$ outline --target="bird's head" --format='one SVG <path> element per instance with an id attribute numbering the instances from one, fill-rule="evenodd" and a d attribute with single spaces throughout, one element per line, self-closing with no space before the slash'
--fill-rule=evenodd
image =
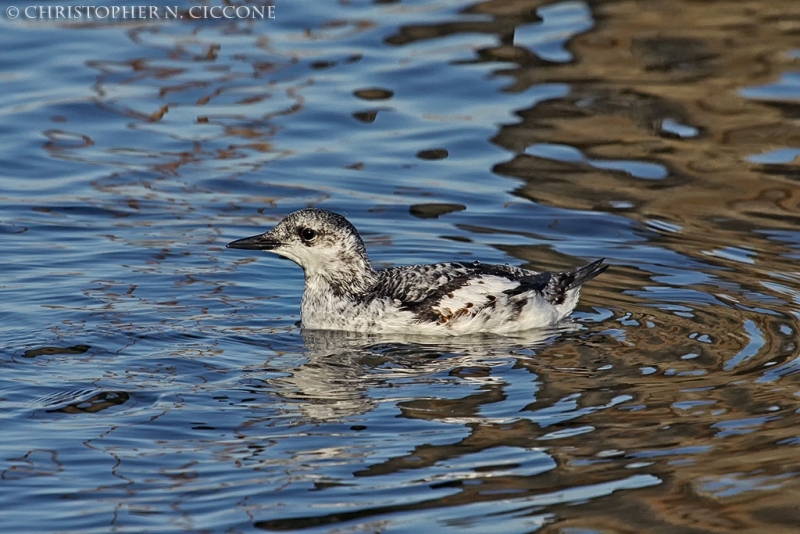
<path id="1" fill-rule="evenodd" d="M 326 210 L 310 208 L 293 212 L 281 221 L 272 229 L 265 233 L 237 240 L 227 244 L 228 248 L 268 251 L 289 258 L 303 268 L 307 279 L 321 278 L 331 284 L 345 283 L 359 286 L 364 278 L 371 278 L 374 274 L 368 258 L 364 244 L 355 227 L 345 217 Z"/>

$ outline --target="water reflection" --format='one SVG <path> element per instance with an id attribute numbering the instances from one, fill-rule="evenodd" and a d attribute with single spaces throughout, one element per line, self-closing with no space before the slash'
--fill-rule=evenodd
<path id="1" fill-rule="evenodd" d="M 282 519 L 265 519 L 255 524 L 262 529 L 280 530 L 389 517 L 397 513 L 464 506 L 469 503 L 503 500 L 496 510 L 500 517 L 537 509 L 544 503 L 550 503 L 548 510 L 567 521 L 574 512 L 559 505 L 621 490 L 666 485 L 666 492 L 680 491 L 686 474 L 704 481 L 704 488 L 715 487 L 713 472 L 730 461 L 714 453 L 737 446 L 723 441 L 785 427 L 784 418 L 798 407 L 778 390 L 770 401 L 765 389 L 754 399 L 751 380 L 761 375 L 761 365 L 723 374 L 716 369 L 734 371 L 730 361 L 743 365 L 745 359 L 774 356 L 774 350 L 765 353 L 762 332 L 788 332 L 782 322 L 778 328 L 745 323 L 746 339 L 737 339 L 738 326 L 718 326 L 699 315 L 686 320 L 687 330 L 674 329 L 675 317 L 652 310 L 644 318 L 630 312 L 621 321 L 629 327 L 615 332 L 607 329 L 607 318 L 594 328 L 536 343 L 499 343 L 497 339 L 453 345 L 409 345 L 407 341 L 365 339 L 344 334 L 305 333 L 311 362 L 291 372 L 296 377 L 319 377 L 318 371 L 326 366 L 330 374 L 323 383 L 348 384 L 358 402 L 358 413 L 363 415 L 385 403 L 400 408 L 398 430 L 414 423 L 463 426 L 467 433 L 460 440 L 421 444 L 401 454 L 391 454 L 352 473 L 380 485 L 399 477 L 429 487 L 430 498 L 402 506 L 372 506 L 352 512 L 305 515 L 280 514 Z M 400 387 L 405 394 L 413 391 L 415 383 L 425 384 L 423 396 L 405 400 L 379 393 Z M 319 384 L 306 391 L 305 402 L 312 405 L 311 397 L 335 400 L 343 390 L 326 395 Z M 362 430 L 381 432 L 380 420 L 369 420 Z M 628 495 L 629 508 L 652 505 Z M 331 412 L 307 410 L 304 416 L 325 417 Z M 617 479 L 616 474 L 633 470 L 640 473 Z M 326 365 L 317 359 L 340 355 Z M 733 356 L 716 352 L 727 346 Z M 435 497 L 436 492 L 447 489 L 447 496 Z M 631 338 L 632 331 L 649 338 Z M 290 385 L 301 390 L 300 379 Z"/>
<path id="2" fill-rule="evenodd" d="M 399 513 L 414 513 L 417 521 L 432 521 L 453 527 L 474 528 L 484 524 L 480 503 L 493 503 L 493 516 L 527 525 L 543 524 L 547 515 L 530 517 L 531 512 L 541 512 L 543 506 L 564 505 L 621 491 L 661 484 L 658 477 L 648 474 L 632 474 L 611 481 L 605 473 L 573 479 L 560 472 L 560 449 L 551 444 L 573 439 L 595 429 L 571 422 L 631 400 L 627 395 L 583 399 L 574 393 L 552 404 L 551 391 L 540 387 L 555 376 L 596 375 L 596 362 L 589 368 L 564 367 L 542 359 L 568 332 L 542 332 L 515 339 L 492 336 L 443 340 L 410 336 L 398 339 L 337 332 L 306 331 L 303 335 L 310 360 L 296 369 L 286 369 L 290 376 L 269 380 L 271 386 L 290 402 L 302 402 L 302 416 L 317 420 L 357 415 L 365 423 L 351 429 L 385 435 L 386 451 L 377 451 L 356 441 L 347 451 L 328 448 L 329 462 L 349 456 L 361 458 L 362 468 L 352 471 L 360 489 L 351 489 L 344 478 L 328 478 L 315 489 L 330 495 L 322 498 L 313 514 L 301 513 L 298 507 L 267 514 L 273 518 L 256 521 L 255 526 L 267 530 L 296 530 L 350 522 L 369 525 L 385 521 Z M 399 484 L 417 488 L 416 497 L 403 504 L 379 504 L 395 501 L 386 490 Z M 402 446 L 402 437 L 421 433 L 429 436 L 423 444 Z M 389 426 L 377 412 L 388 412 L 379 405 L 397 411 L 396 421 Z M 342 498 L 358 508 L 353 511 L 341 511 Z M 454 441 L 448 428 L 461 428 L 462 438 Z M 474 510 L 465 517 L 454 511 L 465 507 Z M 371 487 L 368 501 L 362 496 Z"/>
<path id="3" fill-rule="evenodd" d="M 269 27 L 246 21 L 88 23 L 79 26 L 2 20 L 6 71 L 1 97 L 4 177 L 0 180 L 0 231 L 4 239 L 0 399 L 4 438 L 0 446 L 0 508 L 13 511 L 46 510 L 32 527 L 28 513 L 5 514 L 7 531 L 208 530 L 393 530 L 589 532 L 796 532 L 798 521 L 798 397 L 800 296 L 797 167 L 797 1 L 779 0 L 720 3 L 656 0 L 644 4 L 492 0 L 470 4 L 448 2 L 282 3 Z M 295 325 L 302 280 L 293 265 L 226 257 L 221 244 L 307 204 L 346 212 L 362 229 L 379 265 L 477 259 L 550 270 L 578 264 L 580 258 L 609 257 L 615 267 L 585 290 L 574 329 L 537 339 L 423 340 L 299 332 Z"/>
<path id="4" fill-rule="evenodd" d="M 532 351 L 554 339 L 560 333 L 567 332 L 576 327 L 567 323 L 554 330 L 532 331 L 516 337 L 486 336 L 467 336 L 456 341 L 420 336 L 383 336 L 345 332 L 304 330 L 302 334 L 309 360 L 298 367 L 280 370 L 283 376 L 265 380 L 269 389 L 273 390 L 285 400 L 298 405 L 305 417 L 312 421 L 334 420 L 368 412 L 381 402 L 397 403 L 397 399 L 392 397 L 385 398 L 376 390 L 387 389 L 396 380 L 414 381 L 432 376 L 445 374 L 467 380 L 475 385 L 481 385 L 483 379 L 493 384 L 497 379 L 489 377 L 491 368 L 504 362 L 507 355 L 517 349 L 521 351 Z M 473 409 L 466 403 L 464 417 L 470 418 Z M 447 417 L 459 419 L 458 411 L 454 411 Z"/>

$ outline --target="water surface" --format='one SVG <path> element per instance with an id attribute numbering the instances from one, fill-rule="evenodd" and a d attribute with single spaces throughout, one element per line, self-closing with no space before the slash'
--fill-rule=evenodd
<path id="1" fill-rule="evenodd" d="M 8 532 L 434 532 L 657 533 L 796 532 L 798 513 L 800 242 L 797 5 L 794 1 L 696 2 L 389 1 L 311 2 L 277 2 L 274 20 L 0 20 L 0 136 L 0 232 L 4 244 L 0 293 L 0 520 Z M 286 214 L 310 205 L 342 212 L 360 229 L 377 266 L 453 260 L 509 263 L 536 269 L 567 269 L 604 256 L 613 267 L 586 287 L 573 322 L 556 331 L 511 338 L 422 339 L 302 331 L 297 327 L 303 273 L 288 260 L 224 249 L 224 243 L 270 227 Z"/>

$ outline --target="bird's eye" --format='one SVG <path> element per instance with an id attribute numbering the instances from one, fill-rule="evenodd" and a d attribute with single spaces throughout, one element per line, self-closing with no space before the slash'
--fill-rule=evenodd
<path id="1" fill-rule="evenodd" d="M 299 233 L 300 233 L 300 237 L 305 241 L 309 241 L 313 240 L 316 236 L 317 235 L 315 231 L 313 229 L 309 228 L 302 228 Z"/>

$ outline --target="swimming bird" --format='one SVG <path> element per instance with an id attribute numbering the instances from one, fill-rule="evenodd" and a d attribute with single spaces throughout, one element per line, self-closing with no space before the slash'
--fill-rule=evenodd
<path id="1" fill-rule="evenodd" d="M 301 324 L 304 329 L 340 330 L 381 333 L 409 333 L 429 335 L 457 335 L 475 333 L 507 334 L 532 329 L 552 326 L 569 315 L 576 306 L 581 285 L 605 271 L 608 266 L 602 258 L 569 272 L 538 272 L 505 265 L 484 264 L 479 262 L 456 262 L 406 266 L 377 270 L 372 267 L 364 244 L 355 227 L 344 216 L 322 209 L 310 208 L 293 212 L 267 232 L 228 243 L 227 248 L 268 251 L 289 258 L 304 269 L 305 285 L 301 306 Z"/>

